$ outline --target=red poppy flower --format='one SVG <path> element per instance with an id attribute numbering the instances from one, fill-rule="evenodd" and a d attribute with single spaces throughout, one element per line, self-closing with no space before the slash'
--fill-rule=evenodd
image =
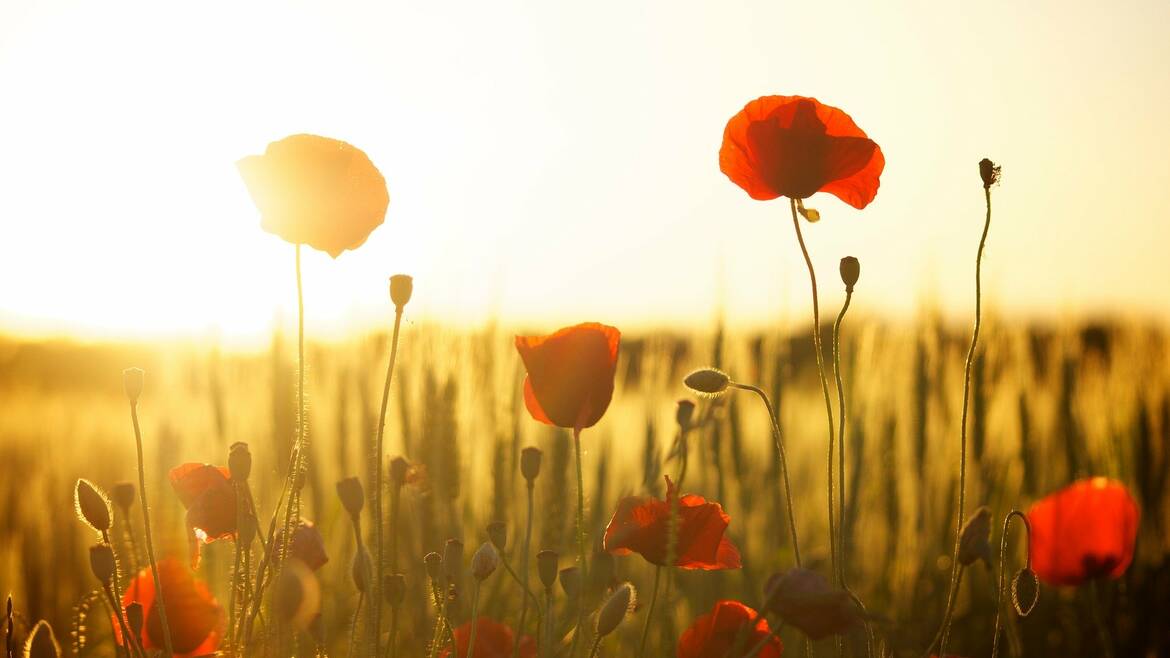
<path id="1" fill-rule="evenodd" d="M 228 469 L 204 464 L 188 463 L 171 469 L 169 476 L 172 486 L 187 511 L 186 522 L 191 550 L 191 566 L 197 568 L 200 558 L 200 542 L 207 543 L 234 536 L 237 526 L 237 515 L 235 490 L 230 482 Z"/>
<path id="2" fill-rule="evenodd" d="M 680 636 L 676 654 L 678 658 L 704 658 L 730 656 L 737 646 L 745 653 L 769 636 L 770 630 L 767 620 L 749 607 L 737 601 L 723 600 L 716 603 L 712 611 L 697 618 Z M 779 636 L 773 636 L 756 655 L 762 658 L 780 658 L 784 649 Z"/>
<path id="3" fill-rule="evenodd" d="M 679 522 L 675 565 L 684 569 L 716 570 L 741 568 L 741 559 L 738 550 L 725 535 L 730 519 L 719 504 L 709 502 L 701 496 L 690 494 L 679 498 Z M 670 509 L 677 495 L 673 482 L 667 477 L 667 500 L 648 497 L 627 497 L 619 501 L 618 507 L 605 531 L 604 549 L 621 556 L 636 552 L 655 565 L 667 566 L 668 536 Z"/>
<path id="4" fill-rule="evenodd" d="M 312 522 L 302 518 L 291 534 L 291 544 L 287 555 L 298 559 L 312 571 L 317 571 L 328 562 L 323 537 L 317 527 Z M 273 540 L 272 547 L 273 553 L 279 552 L 283 542 L 283 537 L 279 535 Z"/>
<path id="5" fill-rule="evenodd" d="M 176 658 L 214 654 L 225 632 L 225 612 L 202 581 L 196 580 L 191 572 L 179 560 L 163 559 L 157 565 L 162 585 L 168 623 Z M 130 582 L 122 599 L 123 608 L 134 601 L 142 605 L 144 617 L 141 640 L 145 649 L 162 649 L 164 645 L 162 626 L 155 603 L 156 591 L 151 569 L 147 566 Z M 124 643 L 118 624 L 114 624 L 116 640 L 120 645 Z"/>
<path id="6" fill-rule="evenodd" d="M 237 167 L 254 202 L 262 216 L 262 229 L 295 244 L 307 244 L 336 258 L 342 251 L 355 249 L 364 243 L 372 231 L 383 222 L 389 200 L 385 179 L 363 151 L 345 142 L 315 135 L 297 134 L 269 144 L 263 155 L 245 157 L 237 162 Z"/>
<path id="7" fill-rule="evenodd" d="M 515 634 L 510 627 L 486 617 L 479 617 L 476 621 L 477 626 L 474 656 L 478 658 L 511 658 Z M 467 622 L 453 630 L 457 649 L 455 658 L 463 658 L 468 655 L 470 646 L 471 622 Z M 520 658 L 537 658 L 535 641 L 529 636 L 525 635 L 520 638 L 519 654 Z M 448 644 L 439 655 L 439 658 L 451 658 L 451 648 Z"/>
<path id="8" fill-rule="evenodd" d="M 549 336 L 517 336 L 514 341 L 528 372 L 524 385 L 525 403 L 530 414 L 540 422 L 565 428 L 583 429 L 595 425 L 604 414 L 612 398 L 620 338 L 620 333 L 616 328 L 596 323 L 585 323 L 562 329 Z"/>
<path id="9" fill-rule="evenodd" d="M 792 568 L 780 574 L 773 575 L 766 584 L 767 601 L 766 608 L 778 615 L 785 622 L 800 629 L 811 639 L 816 640 L 832 635 L 843 634 L 861 623 L 861 617 L 846 591 L 831 586 L 825 578 L 818 573 L 802 568 Z"/>
<path id="10" fill-rule="evenodd" d="M 719 155 L 721 171 L 756 200 L 768 200 L 783 196 L 795 199 L 804 199 L 818 192 L 827 192 L 856 208 L 865 208 L 876 195 L 885 162 L 880 147 L 861 130 L 845 112 L 807 97 L 793 96 L 765 96 L 750 102 L 727 123 Z"/>
<path id="11" fill-rule="evenodd" d="M 1139 512 L 1136 502 L 1123 484 L 1103 477 L 1096 477 L 1078 481 L 1034 504 L 1026 513 L 1030 524 L 1030 552 L 1033 569 L 1040 580 L 1051 585 L 1078 585 L 1092 579 L 1105 577 L 1116 579 L 1124 573 L 1132 561 L 1139 520 Z"/>

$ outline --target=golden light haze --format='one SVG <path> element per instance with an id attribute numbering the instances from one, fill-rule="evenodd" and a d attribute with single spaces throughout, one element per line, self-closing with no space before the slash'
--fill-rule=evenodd
<path id="1" fill-rule="evenodd" d="M 161 334 L 255 336 L 296 318 L 292 247 L 260 230 L 258 216 L 235 170 L 235 161 L 290 133 L 311 132 L 349 141 L 366 151 L 388 180 L 391 201 L 386 221 L 362 248 L 337 258 L 310 252 L 304 262 L 310 335 L 344 331 L 389 316 L 386 277 L 399 271 L 415 275 L 414 319 L 552 327 L 585 319 L 631 327 L 710 323 L 715 312 L 742 324 L 807 318 L 807 282 L 784 202 L 754 203 L 719 172 L 717 154 L 724 124 L 745 102 L 764 94 L 803 94 L 845 109 L 882 148 L 888 161 L 876 201 L 860 213 L 824 194 L 808 200 L 824 219 L 805 230 L 827 300 L 838 295 L 837 260 L 851 254 L 863 263 L 854 303 L 865 313 L 906 314 L 928 299 L 950 314 L 970 314 L 973 260 L 984 208 L 976 162 L 987 155 L 1003 165 L 984 280 L 995 311 L 1041 315 L 1107 312 L 1170 315 L 1170 190 L 1170 39 L 1170 3 L 974 2 L 961 3 L 595 2 L 205 4 L 183 10 L 171 4 L 5 1 L 0 18 L 0 328 L 15 332 L 117 336 Z"/>

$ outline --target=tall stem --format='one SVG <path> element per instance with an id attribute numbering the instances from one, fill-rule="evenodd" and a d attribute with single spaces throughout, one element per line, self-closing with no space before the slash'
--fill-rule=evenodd
<path id="1" fill-rule="evenodd" d="M 646 645 L 658 595 L 659 586 L 662 570 L 662 566 L 657 566 L 655 570 L 655 575 L 650 602 L 643 628 L 638 656 L 640 657 L 645 655 Z"/>
<path id="2" fill-rule="evenodd" d="M 468 652 L 466 658 L 473 658 L 475 652 L 478 621 L 478 614 L 480 594 L 480 581 L 477 579 L 473 595 L 471 619 L 471 628 Z M 456 643 L 454 653 L 458 653 Z M 519 638 L 515 639 L 518 643 Z"/>
<path id="3" fill-rule="evenodd" d="M 839 429 L 838 434 L 838 490 L 839 494 L 838 527 L 838 579 L 842 587 L 846 586 L 845 510 L 846 506 L 845 474 L 846 462 L 845 455 L 846 445 L 847 415 L 840 354 L 840 335 L 842 322 L 851 302 L 852 290 L 847 288 L 845 300 L 834 324 L 832 339 L 833 370 L 838 397 Z"/>
<path id="4" fill-rule="evenodd" d="M 384 525 L 382 501 L 383 497 L 383 446 L 386 414 L 393 371 L 395 365 L 402 314 L 402 307 L 396 307 L 390 354 L 383 389 L 373 457 L 375 462 L 374 483 L 374 518 L 376 568 L 369 610 L 373 618 L 373 628 L 374 656 L 380 655 L 378 648 L 383 597 L 381 591 L 384 574 Z M 396 572 L 397 554 L 392 557 L 395 563 L 392 567 Z M 395 532 L 395 528 L 390 529 Z"/>
<path id="5" fill-rule="evenodd" d="M 586 551 L 586 536 L 585 525 L 582 454 L 580 442 L 580 428 L 574 427 L 573 432 L 577 482 L 577 526 L 578 554 L 580 574 L 580 583 L 577 599 L 578 615 L 577 626 L 569 656 L 574 656 L 576 652 L 576 647 L 582 634 L 585 613 L 584 608 L 585 592 L 589 583 L 587 570 Z"/>
<path id="6" fill-rule="evenodd" d="M 173 656 L 174 652 L 171 635 L 166 613 L 166 607 L 162 584 L 159 574 L 153 546 L 145 476 L 142 436 L 137 411 L 137 401 L 133 399 L 130 403 L 130 412 L 136 441 L 137 459 L 139 486 L 143 516 L 145 540 L 155 591 L 159 619 L 162 629 L 165 651 L 165 656 Z"/>
<path id="7" fill-rule="evenodd" d="M 525 536 L 522 552 L 521 572 L 522 580 L 521 584 L 524 591 L 529 593 L 529 566 L 530 548 L 533 524 L 534 502 L 534 481 L 527 480 L 527 518 Z M 523 596 L 522 601 L 522 607 L 517 630 L 517 638 L 513 645 L 511 656 L 517 658 L 519 654 L 520 639 L 524 632 L 529 603 L 528 596 Z M 539 602 L 537 602 L 537 612 L 539 615 Z M 537 637 L 540 638 L 541 634 L 538 629 Z"/>
<path id="8" fill-rule="evenodd" d="M 820 333 L 819 302 L 815 271 L 801 231 L 795 198 L 789 200 L 793 224 L 800 248 L 808 270 L 811 286 L 813 313 L 813 342 L 826 411 L 828 432 L 828 510 L 831 568 L 836 575 L 838 559 L 837 553 L 833 485 L 834 436 L 835 432 L 832 405 L 825 367 Z"/>

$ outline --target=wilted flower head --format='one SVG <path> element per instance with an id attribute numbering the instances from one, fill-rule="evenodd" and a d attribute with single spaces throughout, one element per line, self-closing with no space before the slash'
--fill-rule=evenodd
<path id="1" fill-rule="evenodd" d="M 999 182 L 1001 174 L 1001 167 L 987 158 L 983 158 L 979 163 L 979 169 L 980 175 L 984 188 L 987 189 Z"/>
<path id="2" fill-rule="evenodd" d="M 109 498 L 101 488 L 85 479 L 77 479 L 74 496 L 75 508 L 79 518 L 98 533 L 109 532 L 112 522 Z"/>
<path id="3" fill-rule="evenodd" d="M 595 631 L 598 637 L 603 637 L 613 632 L 628 614 L 634 610 L 636 603 L 636 593 L 632 584 L 627 582 L 621 584 L 609 597 L 602 606 L 597 616 Z"/>
<path id="4" fill-rule="evenodd" d="M 724 372 L 715 368 L 704 368 L 692 372 L 684 378 L 684 384 L 692 390 L 701 395 L 708 396 L 716 396 L 724 393 L 730 384 L 730 377 Z"/>
<path id="5" fill-rule="evenodd" d="M 963 526 L 960 537 L 959 554 L 959 562 L 964 566 L 969 566 L 981 558 L 985 564 L 990 564 L 991 554 L 990 538 L 991 524 L 991 517 L 990 508 L 981 505 L 972 515 Z"/>
<path id="6" fill-rule="evenodd" d="M 861 619 L 847 592 L 832 587 L 824 577 L 817 573 L 803 568 L 793 568 L 769 578 L 765 588 L 766 607 L 788 623 L 800 629 L 810 638 L 815 640 L 832 635 L 843 634 L 860 623 Z"/>
<path id="7" fill-rule="evenodd" d="M 398 274 L 390 277 L 389 285 L 391 298 L 396 308 L 399 313 L 410 300 L 412 296 L 413 286 L 413 280 L 411 276 L 403 274 Z"/>

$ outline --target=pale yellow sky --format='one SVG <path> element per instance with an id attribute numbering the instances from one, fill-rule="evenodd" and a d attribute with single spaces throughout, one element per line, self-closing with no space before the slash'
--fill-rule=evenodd
<path id="1" fill-rule="evenodd" d="M 927 298 L 953 313 L 970 313 L 972 261 L 983 217 L 976 161 L 987 155 L 1004 165 L 985 269 L 989 303 L 1001 312 L 1058 315 L 1116 310 L 1170 316 L 1170 128 L 1170 2 L 628 2 L 205 3 L 180 10 L 172 3 L 2 1 L 0 13 L 0 330 L 115 336 L 166 334 L 263 335 L 295 310 L 292 247 L 265 233 L 234 169 L 234 160 L 292 132 L 313 132 L 350 141 L 366 150 L 388 179 L 391 201 L 386 222 L 361 249 L 334 260 L 315 252 L 305 259 L 309 330 L 334 333 L 387 313 L 386 275 L 402 271 L 416 276 L 415 318 L 547 326 L 587 319 L 628 327 L 709 322 L 720 305 L 731 322 L 758 323 L 808 314 L 807 284 L 784 201 L 755 203 L 719 172 L 717 154 L 724 124 L 747 101 L 764 94 L 807 94 L 844 109 L 881 145 L 888 161 L 876 201 L 860 213 L 824 194 L 808 201 L 825 219 L 805 231 L 830 309 L 840 297 L 835 264 L 845 254 L 862 259 L 856 305 L 873 313 L 908 313 Z"/>

